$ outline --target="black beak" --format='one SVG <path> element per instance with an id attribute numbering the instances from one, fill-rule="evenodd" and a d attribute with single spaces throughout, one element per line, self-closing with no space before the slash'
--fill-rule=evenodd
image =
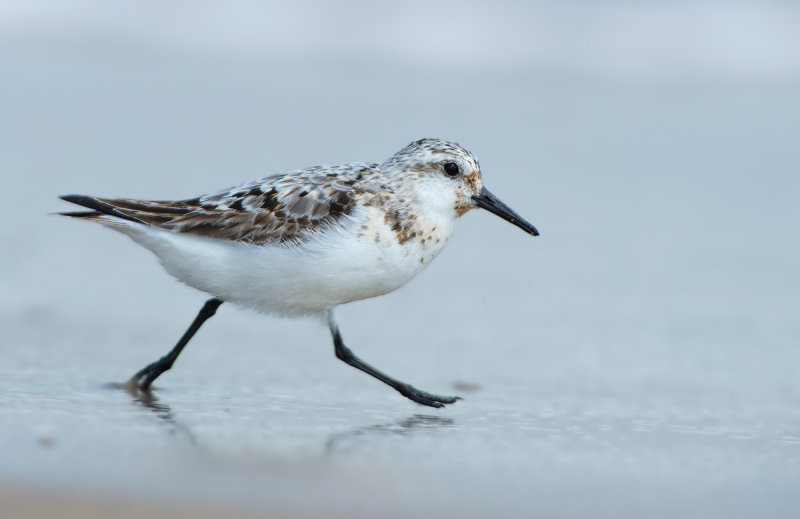
<path id="1" fill-rule="evenodd" d="M 496 197 L 484 187 L 482 187 L 480 193 L 472 197 L 473 200 L 478 207 L 485 209 L 515 225 L 534 236 L 539 236 L 538 230 Z"/>

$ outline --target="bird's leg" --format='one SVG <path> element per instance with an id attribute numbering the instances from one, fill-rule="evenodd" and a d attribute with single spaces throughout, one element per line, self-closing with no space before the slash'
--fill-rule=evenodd
<path id="1" fill-rule="evenodd" d="M 425 392 L 417 389 L 410 385 L 397 380 L 385 374 L 358 358 L 343 342 L 337 325 L 334 320 L 332 312 L 330 310 L 327 315 L 329 325 L 333 338 L 337 358 L 354 367 L 389 385 L 404 396 L 420 404 L 432 407 L 440 408 L 447 404 L 453 403 L 462 398 L 455 396 L 441 396 Z"/>
<path id="2" fill-rule="evenodd" d="M 134 386 L 143 391 L 149 391 L 151 385 L 155 379 L 159 377 L 162 373 L 170 369 L 183 349 L 189 341 L 199 329 L 205 321 L 214 315 L 217 309 L 223 302 L 221 299 L 212 298 L 207 300 L 190 326 L 170 352 L 156 361 L 148 365 L 135 374 L 129 381 L 129 385 Z"/>

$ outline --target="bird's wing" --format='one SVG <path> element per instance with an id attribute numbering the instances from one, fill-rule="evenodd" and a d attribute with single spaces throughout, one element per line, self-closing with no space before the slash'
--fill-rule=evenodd
<path id="1" fill-rule="evenodd" d="M 325 226 L 337 223 L 352 212 L 359 197 L 377 192 L 382 186 L 376 184 L 376 164 L 351 164 L 337 167 L 318 167 L 265 178 L 217 193 L 180 201 L 148 201 L 132 199 L 109 199 L 72 195 L 61 198 L 94 210 L 90 212 L 64 214 L 92 219 L 107 215 L 177 232 L 204 236 L 219 239 L 257 244 L 294 242 Z"/>

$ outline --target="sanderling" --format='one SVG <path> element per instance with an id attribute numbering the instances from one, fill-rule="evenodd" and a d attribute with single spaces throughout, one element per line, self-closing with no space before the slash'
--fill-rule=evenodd
<path id="1" fill-rule="evenodd" d="M 331 332 L 337 358 L 387 384 L 406 397 L 424 406 L 439 407 L 455 402 L 459 397 L 430 394 L 389 376 L 356 357 L 344 343 L 332 312 L 337 305 L 386 294 L 406 284 L 433 260 L 451 236 L 456 218 L 476 207 L 485 208 L 535 236 L 539 231 L 484 188 L 478 160 L 458 144 L 431 138 L 414 141 L 383 163 L 355 163 L 331 167 L 321 166 L 270 176 L 213 194 L 177 201 L 146 201 L 134 199 L 108 199 L 72 194 L 60 198 L 92 210 L 60 214 L 98 222 L 125 234 L 154 253 L 170 275 L 188 285 L 211 295 L 185 334 L 168 354 L 137 372 L 130 380 L 131 386 L 147 392 L 155 379 L 171 367 L 189 340 L 223 302 L 232 302 L 263 312 L 283 316 L 315 316 L 326 320 Z"/>

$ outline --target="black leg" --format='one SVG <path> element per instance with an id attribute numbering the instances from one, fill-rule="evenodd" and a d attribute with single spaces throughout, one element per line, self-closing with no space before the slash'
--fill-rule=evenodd
<path id="1" fill-rule="evenodd" d="M 348 364 L 385 383 L 393 388 L 406 397 L 417 403 L 428 406 L 438 408 L 444 407 L 445 404 L 451 404 L 462 398 L 455 396 L 442 396 L 436 395 L 419 390 L 410 385 L 397 380 L 385 374 L 358 358 L 343 342 L 337 325 L 334 320 L 331 311 L 328 314 L 328 321 L 334 342 L 336 357 Z"/>
<path id="2" fill-rule="evenodd" d="M 189 341 L 199 329 L 205 321 L 214 315 L 218 307 L 224 302 L 220 299 L 212 298 L 205 303 L 188 329 L 169 353 L 158 360 L 148 365 L 133 376 L 128 383 L 132 386 L 135 386 L 144 391 L 148 391 L 152 383 L 164 372 L 170 369 L 183 349 Z"/>

